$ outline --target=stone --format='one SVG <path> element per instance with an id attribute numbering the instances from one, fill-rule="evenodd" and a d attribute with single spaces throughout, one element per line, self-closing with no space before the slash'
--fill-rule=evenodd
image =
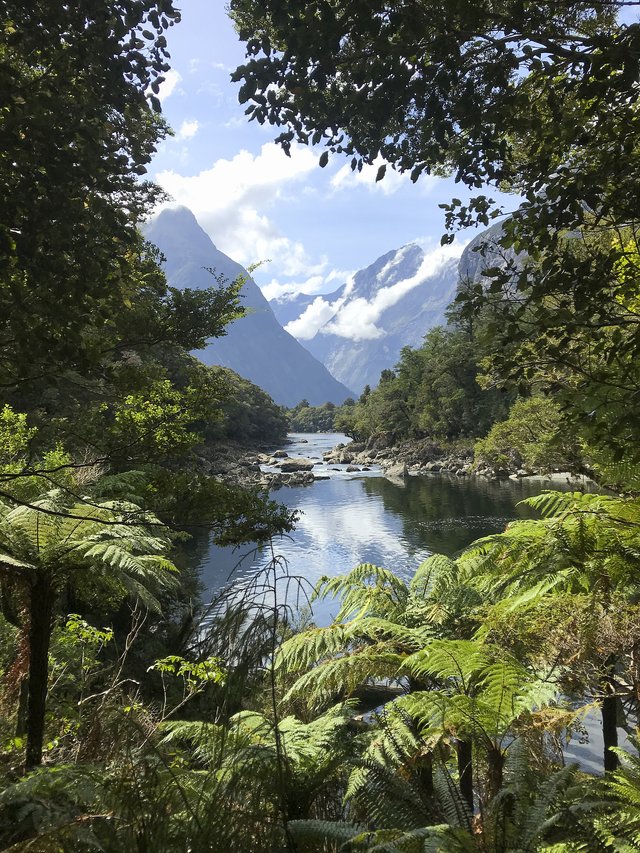
<path id="1" fill-rule="evenodd" d="M 387 468 L 384 472 L 384 476 L 388 479 L 396 481 L 400 480 L 404 482 L 408 476 L 408 472 L 406 463 L 398 463 Z"/>
<path id="2" fill-rule="evenodd" d="M 286 451 L 282 450 L 276 450 L 272 455 L 274 459 L 278 459 L 287 458 L 289 457 L 289 455 Z"/>
<path id="3" fill-rule="evenodd" d="M 305 472 L 310 471 L 316 463 L 312 460 L 303 458 L 289 458 L 284 461 L 280 462 L 279 466 L 281 471 L 284 473 Z"/>
<path id="4" fill-rule="evenodd" d="M 351 464 L 347 466 L 346 471 L 349 472 L 359 472 L 360 470 L 361 469 L 357 466 Z"/>
<path id="5" fill-rule="evenodd" d="M 313 473 L 309 471 L 298 471 L 285 476 L 285 484 L 290 486 L 297 485 L 307 485 L 312 483 L 315 481 L 315 477 Z"/>

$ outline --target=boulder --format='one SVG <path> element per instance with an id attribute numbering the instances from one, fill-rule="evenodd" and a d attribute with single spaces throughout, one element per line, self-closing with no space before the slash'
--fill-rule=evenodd
<path id="1" fill-rule="evenodd" d="M 290 486 L 299 485 L 307 485 L 312 483 L 315 481 L 315 477 L 313 473 L 309 471 L 298 471 L 288 475 L 284 478 L 285 484 Z"/>
<path id="2" fill-rule="evenodd" d="M 286 460 L 279 463 L 280 470 L 284 473 L 306 472 L 310 471 L 316 463 L 312 460 L 303 458 L 287 458 Z"/>
<path id="3" fill-rule="evenodd" d="M 282 450 L 277 450 L 272 454 L 273 458 L 278 459 L 287 458 L 290 456 L 289 455 L 286 451 Z"/>
<path id="4" fill-rule="evenodd" d="M 346 471 L 349 472 L 359 472 L 360 470 L 361 469 L 357 466 L 351 464 L 347 466 Z"/>
<path id="5" fill-rule="evenodd" d="M 401 481 L 400 482 L 404 483 L 408 476 L 408 471 L 406 463 L 397 463 L 385 469 L 384 474 L 386 478 L 395 482 Z"/>

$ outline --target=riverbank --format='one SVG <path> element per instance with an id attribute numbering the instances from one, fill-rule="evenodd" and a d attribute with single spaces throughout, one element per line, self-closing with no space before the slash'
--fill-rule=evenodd
<path id="1" fill-rule="evenodd" d="M 298 454 L 293 458 L 283 449 L 273 451 L 273 445 L 264 444 L 247 446 L 238 444 L 227 443 L 206 448 L 199 448 L 197 454 L 198 464 L 203 472 L 231 485 L 265 488 L 271 490 L 286 486 L 308 485 L 318 480 L 329 478 L 327 474 L 312 470 L 322 463 L 322 459 L 308 459 Z M 286 446 L 291 441 L 287 438 L 282 444 Z"/>
<path id="2" fill-rule="evenodd" d="M 317 481 L 345 474 L 355 475 L 376 472 L 393 482 L 404 483 L 408 478 L 442 474 L 458 477 L 480 477 L 492 480 L 543 480 L 547 483 L 568 484 L 578 489 L 592 482 L 588 477 L 569 471 L 548 471 L 521 468 L 514 464 L 512 468 L 496 470 L 486 466 L 475 466 L 472 446 L 446 447 L 428 440 L 405 441 L 395 444 L 386 436 L 380 435 L 366 443 L 342 442 L 318 457 L 308 458 L 305 454 L 305 439 L 297 438 L 294 452 L 289 452 L 290 439 L 283 443 L 283 448 L 274 451 L 272 445 L 256 445 L 248 446 L 230 443 L 198 449 L 198 464 L 205 473 L 229 484 L 275 490 L 285 486 L 309 485 Z"/>
<path id="3" fill-rule="evenodd" d="M 401 481 L 409 477 L 444 473 L 460 477 L 476 476 L 491 479 L 542 479 L 553 482 L 574 484 L 577 488 L 592 481 L 585 475 L 577 472 L 556 470 L 550 471 L 519 467 L 515 458 L 511 468 L 496 469 L 485 465 L 476 465 L 472 446 L 457 445 L 453 448 L 444 446 L 427 439 L 408 441 L 395 444 L 384 434 L 372 438 L 366 444 L 355 442 L 338 445 L 324 457 L 325 461 L 360 466 L 378 465 L 386 478 L 396 481 Z"/>

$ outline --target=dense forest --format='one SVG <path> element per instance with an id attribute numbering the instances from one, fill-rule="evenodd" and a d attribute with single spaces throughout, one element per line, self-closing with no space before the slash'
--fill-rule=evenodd
<path id="1" fill-rule="evenodd" d="M 445 208 L 446 242 L 458 227 L 502 222 L 477 249 L 478 270 L 461 281 L 448 327 L 435 329 L 371 390 L 336 410 L 297 406 L 295 427 L 335 425 L 365 439 L 380 430 L 453 442 L 481 439 L 475 450 L 498 466 L 514 446 L 528 465 L 586 464 L 619 494 L 546 493 L 528 501 L 532 516 L 474 543 L 454 558 L 432 555 L 406 584 L 388 567 L 363 564 L 319 583 L 312 596 L 341 602 L 335 622 L 320 628 L 278 595 L 278 556 L 240 598 L 231 594 L 204 608 L 196 575 L 186 569 L 189 532 L 206 526 L 220 543 L 269 543 L 296 524 L 293 515 L 263 493 L 211 478 L 203 461 L 228 442 L 280 441 L 286 416 L 262 391 L 226 369 L 206 367 L 191 355 L 242 315 L 239 280 L 192 291 L 168 288 L 156 253 L 137 229 L 160 195 L 143 176 L 167 130 L 156 94 L 169 66 L 166 32 L 180 21 L 172 0 L 86 0 L 76 3 L 1 0 L 0 75 L 2 81 L 0 243 L 0 848 L 15 851 L 485 851 L 640 850 L 640 764 L 636 734 L 640 688 L 639 250 L 638 245 L 640 25 L 619 22 L 622 3 L 383 3 L 378 0 L 230 0 L 230 11 L 248 53 L 234 75 L 249 118 L 276 126 L 285 152 L 293 141 L 325 146 L 319 162 L 346 155 L 355 170 L 378 159 L 412 176 L 450 173 L 479 195 Z M 604 743 L 598 777 L 563 761 L 567 739 L 584 737 L 587 714 L 600 719 Z M 486 194 L 493 187 L 514 194 L 508 217 Z M 619 748 L 618 729 L 627 729 L 630 747 Z"/>

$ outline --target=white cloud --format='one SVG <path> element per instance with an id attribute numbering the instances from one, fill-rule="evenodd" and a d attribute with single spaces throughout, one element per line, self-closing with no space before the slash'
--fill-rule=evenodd
<path id="1" fill-rule="evenodd" d="M 354 271 L 346 271 L 333 268 L 327 273 L 315 273 L 302 280 L 298 278 L 282 282 L 275 278 L 265 285 L 261 285 L 262 292 L 268 300 L 279 298 L 283 299 L 292 298 L 299 294 L 312 295 L 316 294 L 320 295 L 328 293 L 336 289 L 352 278 Z M 324 267 L 327 265 L 323 262 L 320 266 Z"/>
<path id="2" fill-rule="evenodd" d="M 160 85 L 158 95 L 159 101 L 163 102 L 173 94 L 182 80 L 182 78 L 178 71 L 171 69 L 166 73 L 164 81 Z"/>
<path id="3" fill-rule="evenodd" d="M 188 121 L 186 120 L 182 122 L 179 130 L 176 135 L 175 140 L 180 141 L 192 138 L 198 132 L 200 125 L 197 119 Z"/>
<path id="4" fill-rule="evenodd" d="M 265 211 L 282 201 L 286 187 L 303 182 L 305 178 L 317 165 L 317 157 L 305 146 L 294 146 L 289 159 L 275 143 L 265 143 L 257 156 L 243 149 L 231 159 L 219 159 L 211 168 L 192 176 L 183 176 L 172 170 L 163 171 L 156 176 L 156 180 L 177 202 L 190 208 L 201 225 L 220 249 L 243 265 L 271 258 L 279 274 L 285 277 L 308 277 L 323 273 L 328 263 L 326 259 L 312 261 L 301 243 L 291 240 L 280 233 Z"/>
<path id="5" fill-rule="evenodd" d="M 338 300 L 334 303 L 331 303 L 318 296 L 295 321 L 290 322 L 285 326 L 285 330 L 295 337 L 301 340 L 311 340 L 323 326 L 330 321 L 339 307 L 343 304 L 344 300 Z"/>
<path id="6" fill-rule="evenodd" d="M 324 334 L 334 334 L 353 341 L 381 338 L 385 333 L 377 324 L 384 312 L 399 301 L 404 295 L 427 279 L 437 274 L 448 261 L 459 257 L 464 247 L 460 242 L 447 246 L 439 247 L 425 254 L 418 270 L 414 275 L 385 287 L 378 289 L 371 300 L 360 297 L 346 300 L 338 309 L 334 318 L 324 325 L 320 331 Z M 402 262 L 402 255 L 396 257 L 379 272 L 378 279 L 381 283 L 393 272 L 393 268 Z M 303 331 L 310 330 L 313 317 L 310 315 L 305 323 L 300 322 L 300 327 Z M 321 314 L 319 305 L 314 316 Z M 295 323 L 303 320 L 306 315 L 302 315 Z M 289 323 L 286 329 L 290 331 L 293 324 Z"/>

